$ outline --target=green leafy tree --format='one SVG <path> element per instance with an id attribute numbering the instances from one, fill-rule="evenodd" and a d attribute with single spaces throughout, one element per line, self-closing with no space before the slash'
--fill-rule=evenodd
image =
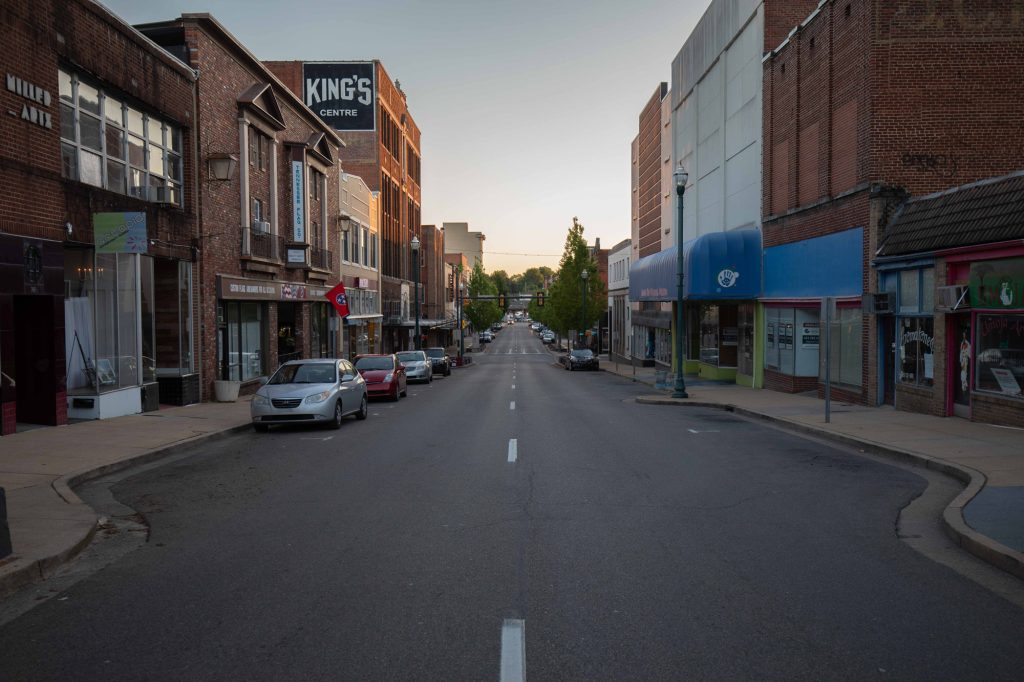
<path id="1" fill-rule="evenodd" d="M 570 329 L 579 330 L 582 324 L 584 329 L 589 329 L 599 317 L 605 305 L 606 297 L 605 287 L 598 275 L 597 263 L 591 256 L 584 235 L 584 226 L 574 216 L 572 225 L 568 230 L 563 254 L 548 297 L 550 308 L 551 322 L 545 324 L 562 334 L 567 334 Z M 580 274 L 585 271 L 589 274 L 586 284 L 586 299 L 584 302 L 584 284 Z"/>
<path id="2" fill-rule="evenodd" d="M 503 313 L 496 300 L 472 300 L 465 306 L 463 314 L 478 331 L 487 329 L 494 323 L 500 320 Z M 472 270 L 468 283 L 468 295 L 472 298 L 479 296 L 495 296 L 498 292 L 493 280 L 484 270 L 481 264 L 477 262 Z"/>

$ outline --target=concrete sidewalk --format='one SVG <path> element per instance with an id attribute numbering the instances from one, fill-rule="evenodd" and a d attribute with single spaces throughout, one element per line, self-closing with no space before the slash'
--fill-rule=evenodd
<path id="1" fill-rule="evenodd" d="M 688 399 L 672 399 L 670 389 L 655 389 L 655 369 L 614 363 L 601 355 L 601 369 L 644 384 L 644 393 L 636 400 L 641 404 L 715 407 L 775 422 L 796 430 L 847 444 L 881 455 L 946 473 L 963 482 L 966 488 L 945 510 L 943 521 L 948 534 L 957 544 L 983 559 L 1024 579 L 1024 430 L 901 411 L 888 407 L 872 408 L 832 401 L 830 423 L 825 423 L 824 401 L 813 396 L 796 395 L 687 378 Z"/>
<path id="2" fill-rule="evenodd" d="M 0 598 L 27 584 L 44 578 L 88 543 L 96 529 L 97 517 L 94 511 L 74 494 L 72 487 L 87 480 L 167 455 L 175 451 L 250 426 L 248 398 L 235 403 L 206 403 L 106 420 L 85 422 L 63 427 L 44 427 L 0 438 L 0 486 L 6 489 L 8 514 L 13 554 L 0 562 Z"/>

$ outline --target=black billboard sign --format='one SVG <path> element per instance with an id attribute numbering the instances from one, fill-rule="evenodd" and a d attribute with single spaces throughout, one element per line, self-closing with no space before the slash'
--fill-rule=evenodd
<path id="1" fill-rule="evenodd" d="M 375 131 L 376 97 L 375 70 L 373 62 L 346 62 L 342 63 L 303 63 L 303 96 L 305 104 L 332 128 L 341 131 Z"/>

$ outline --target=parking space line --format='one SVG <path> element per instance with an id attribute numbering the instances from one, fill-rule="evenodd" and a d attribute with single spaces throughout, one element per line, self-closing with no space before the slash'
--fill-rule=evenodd
<path id="1" fill-rule="evenodd" d="M 525 621 L 520 619 L 505 619 L 502 626 L 501 641 L 501 655 L 500 682 L 525 682 Z"/>
<path id="2" fill-rule="evenodd" d="M 514 410 L 516 409 L 516 405 L 515 401 L 511 401 L 510 404 L 510 410 Z"/>
<path id="3" fill-rule="evenodd" d="M 509 439 L 508 452 L 508 456 L 507 461 L 510 463 L 515 463 L 517 460 L 517 439 Z"/>

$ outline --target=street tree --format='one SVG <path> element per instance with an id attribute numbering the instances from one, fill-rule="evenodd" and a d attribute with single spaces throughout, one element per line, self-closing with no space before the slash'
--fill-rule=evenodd
<path id="1" fill-rule="evenodd" d="M 503 313 L 496 300 L 472 300 L 465 306 L 464 314 L 477 331 L 487 329 L 493 324 L 501 319 Z M 496 296 L 498 292 L 493 280 L 486 273 L 481 264 L 477 262 L 470 274 L 468 285 L 468 294 L 471 299 L 480 296 Z"/>
<path id="2" fill-rule="evenodd" d="M 589 329 L 599 317 L 605 305 L 606 290 L 598 275 L 597 261 L 591 256 L 584 234 L 584 227 L 575 216 L 568 231 L 564 249 L 545 307 L 550 306 L 551 324 L 547 325 L 562 334 L 567 334 L 570 329 Z M 585 271 L 589 274 L 585 285 L 581 275 Z"/>

